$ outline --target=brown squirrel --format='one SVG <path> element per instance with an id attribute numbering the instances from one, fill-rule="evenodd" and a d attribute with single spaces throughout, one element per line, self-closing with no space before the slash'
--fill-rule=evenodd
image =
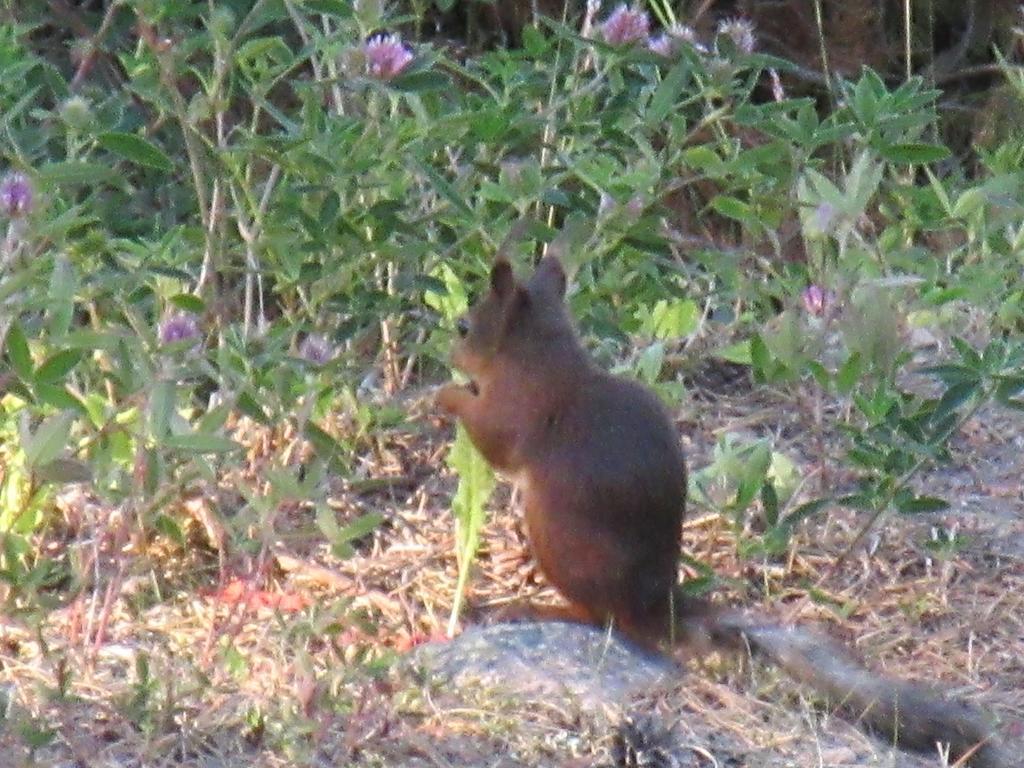
<path id="1" fill-rule="evenodd" d="M 564 301 L 567 277 L 557 256 L 544 257 L 527 283 L 518 282 L 508 261 L 500 256 L 491 269 L 489 289 L 459 321 L 451 362 L 470 379 L 467 385 L 444 385 L 437 397 L 438 407 L 462 421 L 473 443 L 496 469 L 513 478 L 521 491 L 531 548 L 542 573 L 569 602 L 564 607 L 528 608 L 527 615 L 611 626 L 650 649 L 668 642 L 704 641 L 725 649 L 749 649 L 770 659 L 796 678 L 811 685 L 868 730 L 907 749 L 926 752 L 948 743 L 952 760 L 965 757 L 974 768 L 1007 768 L 1013 765 L 984 714 L 917 685 L 872 675 L 839 645 L 821 636 L 684 599 L 676 579 L 687 488 L 684 457 L 671 418 L 658 398 L 641 384 L 608 374 L 593 363 L 579 341 Z"/>

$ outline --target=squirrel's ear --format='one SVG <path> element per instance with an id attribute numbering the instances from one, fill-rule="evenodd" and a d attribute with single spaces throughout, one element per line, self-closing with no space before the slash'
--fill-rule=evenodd
<path id="1" fill-rule="evenodd" d="M 490 279 L 491 287 L 496 295 L 503 298 L 510 295 L 515 288 L 515 279 L 511 264 L 506 260 L 502 259 L 495 262 L 490 273 Z"/>
<path id="2" fill-rule="evenodd" d="M 543 258 L 538 264 L 529 284 L 531 290 L 551 291 L 560 298 L 565 296 L 567 279 L 563 265 L 557 256 L 550 255 Z"/>

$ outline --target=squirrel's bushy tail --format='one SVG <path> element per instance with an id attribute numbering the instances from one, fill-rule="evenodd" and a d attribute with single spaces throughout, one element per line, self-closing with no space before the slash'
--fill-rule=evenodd
<path id="1" fill-rule="evenodd" d="M 960 702 L 949 700 L 928 687 L 881 676 L 869 671 L 843 646 L 821 635 L 797 628 L 784 627 L 737 613 L 708 613 L 701 611 L 696 616 L 682 617 L 681 626 L 683 634 L 692 636 L 695 631 L 714 647 L 738 650 L 747 649 L 777 665 L 793 678 L 812 687 L 833 706 L 879 738 L 909 750 L 935 754 L 939 744 L 948 745 L 950 763 L 978 768 L 1021 768 L 1024 758 L 1013 760 L 996 735 L 993 722 L 981 711 Z M 962 763 L 954 762 L 968 756 Z"/>

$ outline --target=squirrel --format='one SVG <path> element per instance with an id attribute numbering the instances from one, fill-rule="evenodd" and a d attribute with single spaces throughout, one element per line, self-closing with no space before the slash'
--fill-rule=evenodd
<path id="1" fill-rule="evenodd" d="M 508 259 L 499 254 L 490 271 L 489 288 L 457 323 L 451 363 L 469 378 L 467 384 L 445 384 L 436 395 L 437 407 L 462 422 L 473 444 L 493 467 L 516 482 L 521 494 L 531 550 L 541 572 L 568 602 L 562 606 L 522 606 L 519 616 L 607 625 L 649 649 L 688 642 L 697 649 L 748 650 L 767 659 L 798 680 L 808 684 L 870 732 L 911 751 L 929 752 L 941 743 L 949 746 L 950 758 L 978 768 L 1008 768 L 1013 764 L 985 714 L 965 704 L 949 701 L 929 688 L 872 674 L 836 642 L 810 632 L 684 598 L 677 574 L 687 490 L 685 459 L 670 414 L 656 395 L 639 383 L 607 373 L 593 362 L 580 341 L 565 303 L 567 276 L 557 255 L 544 256 L 527 282 L 519 282 Z"/>

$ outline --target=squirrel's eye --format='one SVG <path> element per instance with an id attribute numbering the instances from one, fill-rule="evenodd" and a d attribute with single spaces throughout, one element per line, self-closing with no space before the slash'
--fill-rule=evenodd
<path id="1" fill-rule="evenodd" d="M 457 321 L 456 325 L 456 329 L 460 337 L 464 338 L 468 335 L 470 327 L 468 319 L 465 317 L 460 317 Z"/>

